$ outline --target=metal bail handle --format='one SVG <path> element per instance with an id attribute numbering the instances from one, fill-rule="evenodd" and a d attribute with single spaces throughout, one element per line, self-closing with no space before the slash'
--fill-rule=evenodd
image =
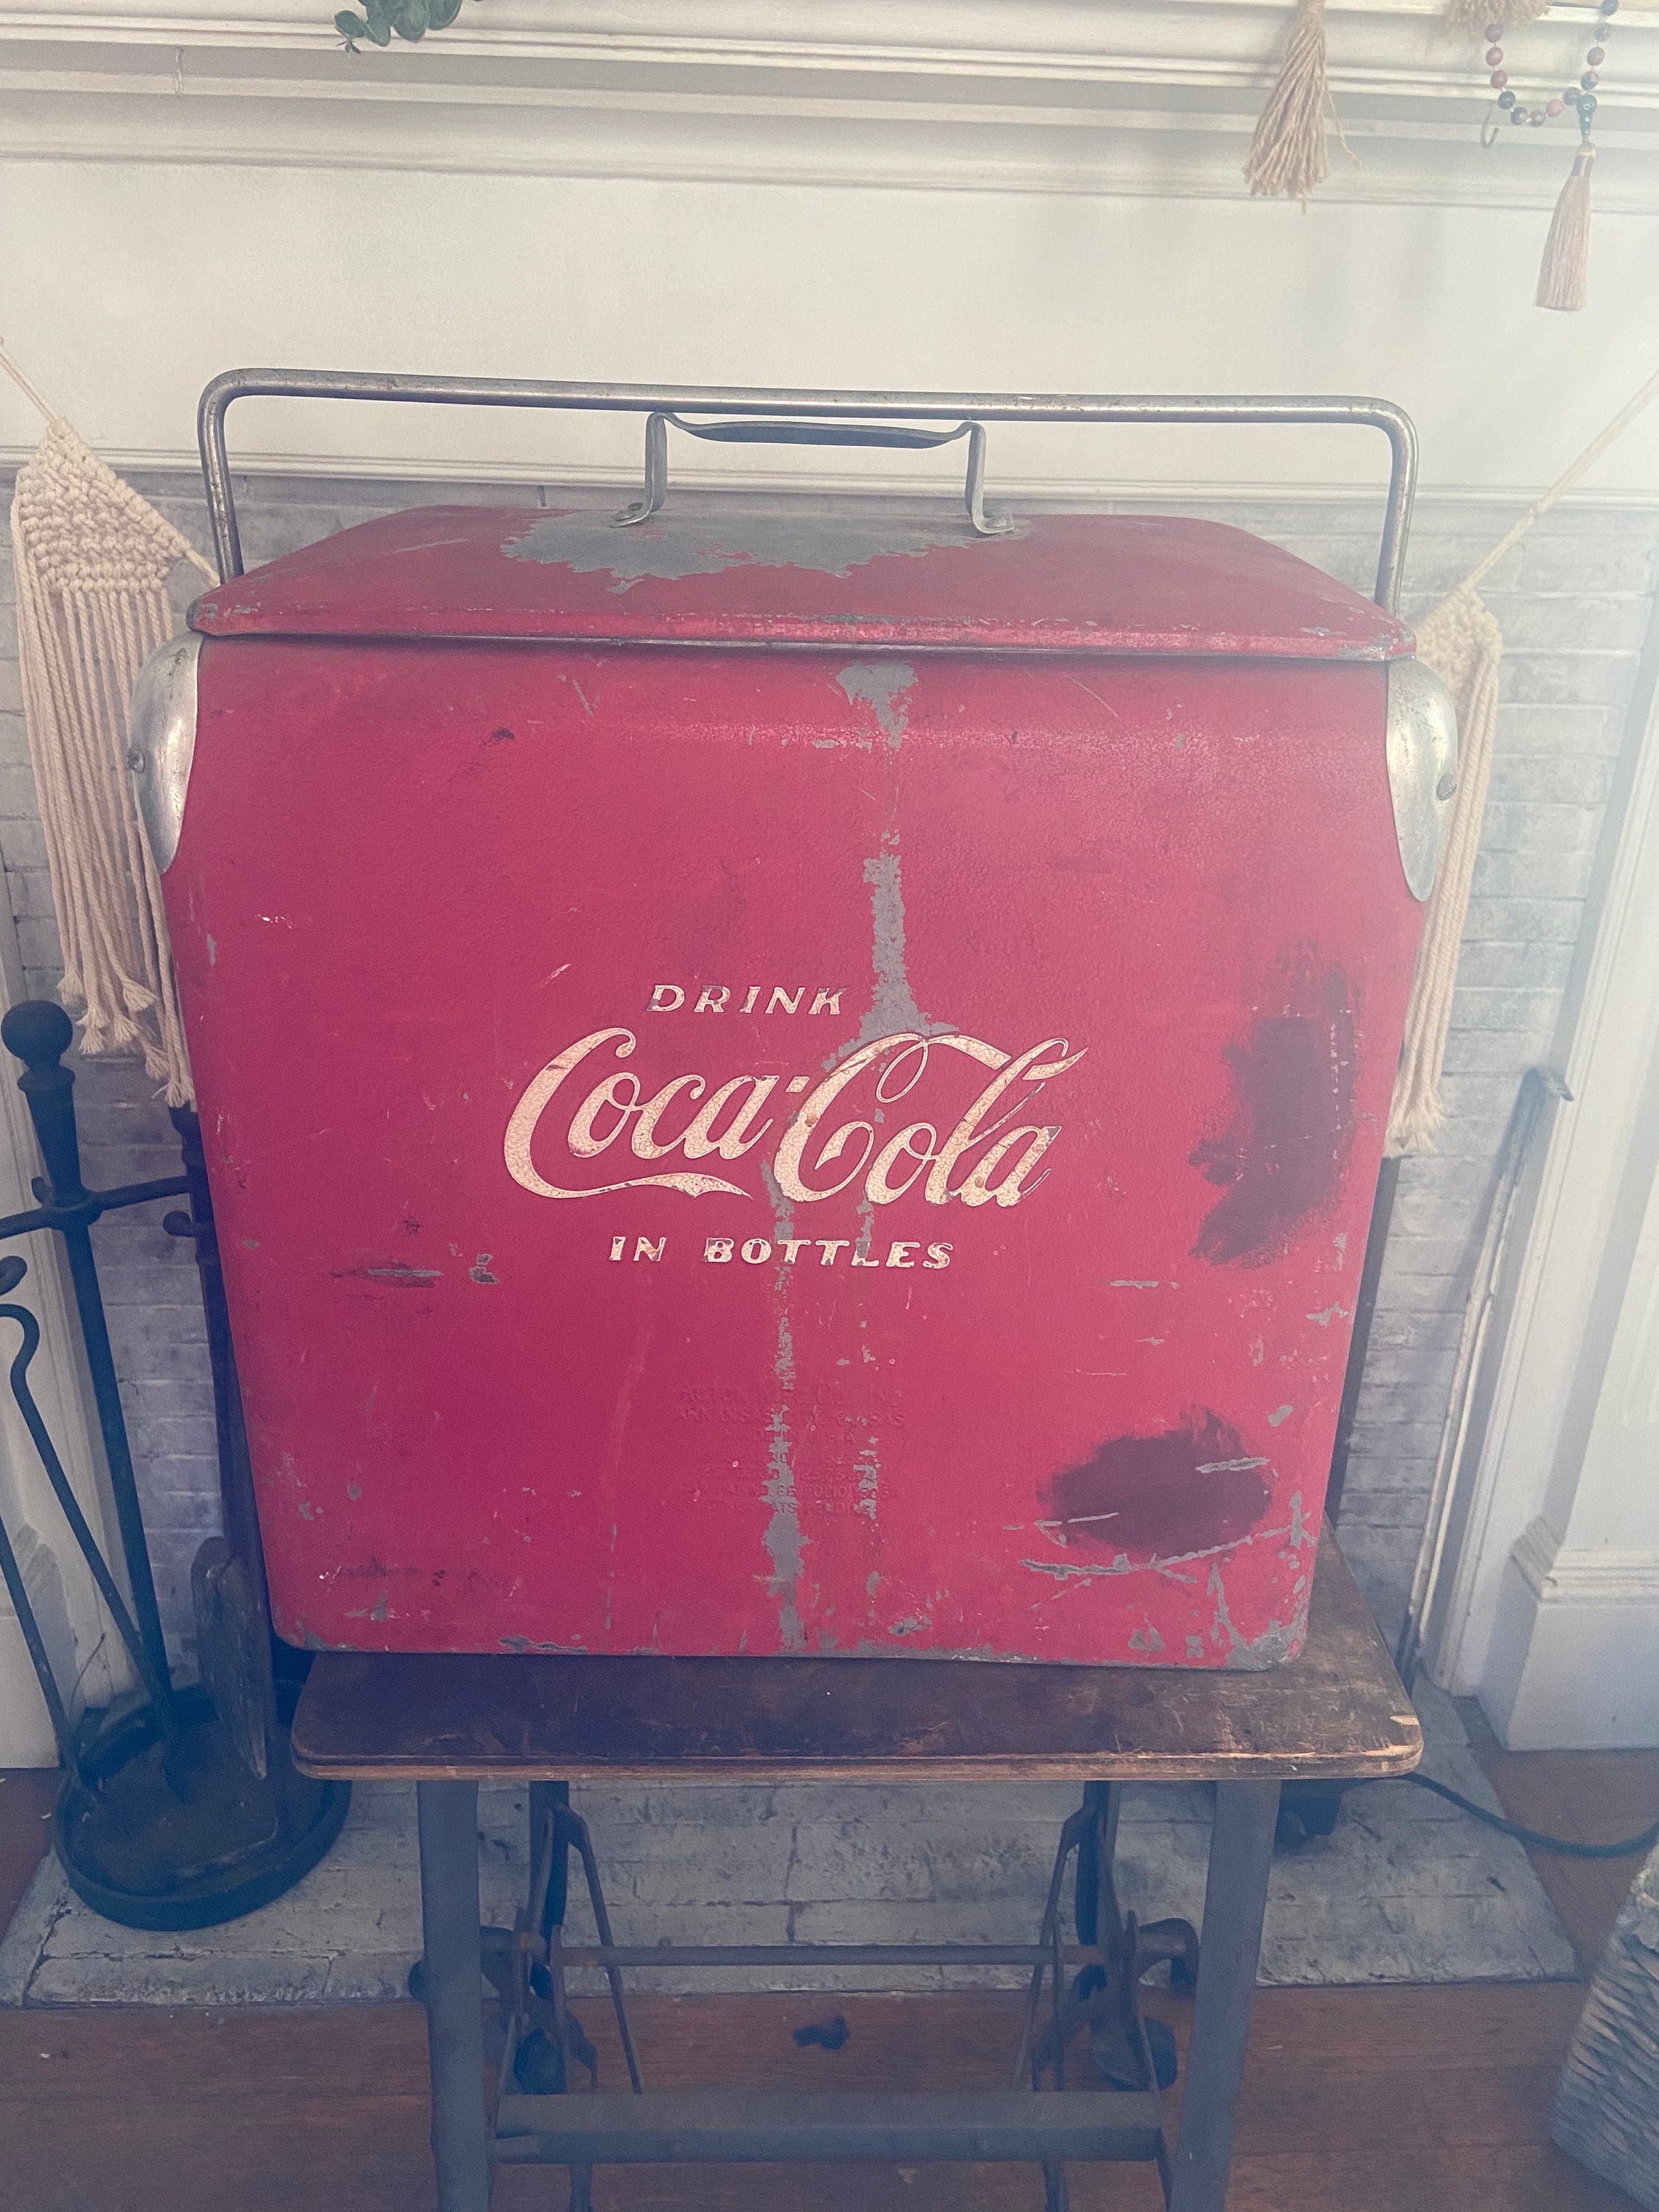
<path id="1" fill-rule="evenodd" d="M 256 397 L 545 410 L 668 416 L 697 434 L 779 436 L 779 422 L 800 422 L 818 438 L 826 426 L 844 433 L 835 442 L 898 445 L 968 436 L 969 505 L 975 528 L 997 529 L 973 515 L 973 488 L 982 461 L 982 426 L 992 422 L 1016 423 L 1363 427 L 1386 437 L 1391 461 L 1373 594 L 1378 605 L 1395 612 L 1417 473 L 1416 434 L 1409 416 L 1393 402 L 1357 395 L 1117 395 L 1103 393 L 912 392 L 609 384 L 343 371 L 246 368 L 222 373 L 204 389 L 198 408 L 198 441 L 222 579 L 244 573 L 234 489 L 225 434 L 226 412 L 236 399 Z M 690 424 L 686 413 L 733 416 L 766 429 Z M 913 428 L 927 421 L 956 426 L 942 434 Z M 657 431 L 665 461 L 665 426 Z"/>
<path id="2" fill-rule="evenodd" d="M 645 521 L 660 511 L 667 497 L 667 429 L 670 425 L 702 440 L 720 442 L 923 450 L 968 440 L 963 504 L 970 529 L 980 537 L 1006 535 L 1015 527 L 1012 517 L 988 515 L 982 503 L 986 435 L 983 423 L 969 418 L 948 429 L 935 431 L 899 422 L 748 419 L 698 423 L 663 410 L 647 415 L 645 438 L 644 496 L 614 515 L 614 526 L 627 527 Z"/>

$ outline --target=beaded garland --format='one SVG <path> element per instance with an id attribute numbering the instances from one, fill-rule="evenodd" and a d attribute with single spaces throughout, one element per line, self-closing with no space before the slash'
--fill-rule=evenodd
<path id="1" fill-rule="evenodd" d="M 1484 26 L 1487 45 L 1485 58 L 1498 108 L 1506 112 L 1512 125 L 1541 126 L 1562 115 L 1569 107 L 1575 109 L 1582 137 L 1588 138 L 1599 103 L 1596 94 L 1601 64 L 1606 60 L 1606 43 L 1620 0 L 1599 0 L 1597 19 L 1585 57 L 1584 68 L 1577 82 L 1536 106 L 1528 106 L 1510 87 L 1502 40 L 1507 33 L 1504 21 L 1495 19 Z"/>

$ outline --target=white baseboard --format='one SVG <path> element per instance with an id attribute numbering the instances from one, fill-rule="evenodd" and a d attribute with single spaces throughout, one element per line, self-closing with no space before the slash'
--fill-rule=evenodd
<path id="1" fill-rule="evenodd" d="M 1512 1548 L 1499 1601 L 1498 1623 L 1480 1692 L 1481 1703 L 1504 1747 L 1513 1750 L 1659 1748 L 1659 1554 L 1568 1551 L 1542 1520 L 1534 1520 Z"/>

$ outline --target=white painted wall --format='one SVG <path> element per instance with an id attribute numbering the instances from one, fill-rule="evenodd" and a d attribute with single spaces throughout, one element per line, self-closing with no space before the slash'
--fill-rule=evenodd
<path id="1" fill-rule="evenodd" d="M 365 176 L 318 169 L 199 169 L 37 162 L 10 167 L 0 264 L 8 343 L 99 450 L 138 464 L 188 458 L 196 393 L 219 368 L 249 362 L 608 380 L 935 389 L 1377 392 L 1404 403 L 1419 422 L 1428 484 L 1509 494 L 1540 488 L 1626 398 L 1659 356 L 1659 222 L 1606 214 L 1595 231 L 1597 306 L 1580 318 L 1546 315 L 1531 305 L 1544 218 L 1534 210 L 1282 204 L 492 176 Z M 589 466 L 613 475 L 638 466 L 636 424 L 264 402 L 236 411 L 235 450 L 307 472 L 378 465 L 389 474 L 499 468 L 532 478 Z M 1324 486 L 1382 483 L 1383 447 L 1363 432 L 998 429 L 993 434 L 993 482 Z M 1659 415 L 1602 467 L 1601 486 L 1659 494 Z M 21 449 L 34 431 L 23 401 L 4 395 L 0 439 Z"/>
<path id="2" fill-rule="evenodd" d="M 1557 1115 L 1483 1446 L 1473 1469 L 1473 1505 L 1433 1664 L 1443 1686 L 1478 1692 L 1504 1741 L 1515 1749 L 1659 1746 L 1659 716 L 1652 717 L 1633 763 L 1626 803 L 1613 815 L 1607 884 L 1571 1034 L 1557 1048 L 1573 1097 Z"/>

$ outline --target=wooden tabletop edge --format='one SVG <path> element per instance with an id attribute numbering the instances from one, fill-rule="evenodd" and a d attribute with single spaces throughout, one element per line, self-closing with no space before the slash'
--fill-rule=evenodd
<path id="1" fill-rule="evenodd" d="M 405 1781 L 467 1780 L 523 1782 L 552 1780 L 588 1784 L 688 1783 L 780 1785 L 805 1783 L 977 1782 L 992 1783 L 1086 1782 L 1187 1783 L 1225 1780 L 1380 1780 L 1401 1778 L 1419 1765 L 1423 1751 L 1419 1740 L 1338 1758 L 1288 1754 L 1200 1755 L 1189 1758 L 1133 1753 L 1037 1757 L 817 1759 L 782 1761 L 761 1758 L 602 1763 L 581 1757 L 558 1759 L 412 1759 L 393 1755 L 376 1759 L 308 1755 L 295 1746 L 293 1761 L 300 1772 L 319 1780 Z"/>

